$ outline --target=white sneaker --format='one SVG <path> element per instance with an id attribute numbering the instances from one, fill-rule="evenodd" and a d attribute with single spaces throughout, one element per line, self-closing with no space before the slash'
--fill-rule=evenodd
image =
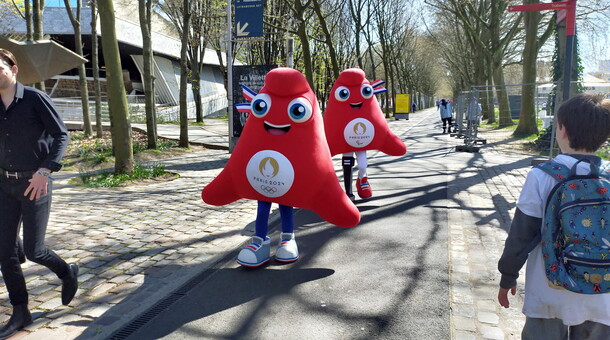
<path id="1" fill-rule="evenodd" d="M 264 264 L 269 261 L 270 257 L 270 238 L 267 236 L 265 240 L 257 236 L 253 236 L 250 244 L 240 251 L 237 258 L 237 263 L 243 266 L 250 267 L 258 267 Z"/>
<path id="2" fill-rule="evenodd" d="M 275 259 L 280 262 L 292 262 L 297 261 L 299 257 L 299 253 L 294 233 L 281 233 L 279 244 L 275 255 Z"/>

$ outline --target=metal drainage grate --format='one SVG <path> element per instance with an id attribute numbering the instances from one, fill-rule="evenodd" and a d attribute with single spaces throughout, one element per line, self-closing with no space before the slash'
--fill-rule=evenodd
<path id="1" fill-rule="evenodd" d="M 185 283 L 176 290 L 153 306 L 136 318 L 111 335 L 108 339 L 111 340 L 122 340 L 126 339 L 131 335 L 158 315 L 167 309 L 176 302 L 186 295 L 187 292 L 203 281 L 213 273 L 218 270 L 217 268 L 218 264 L 227 262 L 236 256 L 241 247 L 236 251 L 230 252 L 214 263 L 208 268 Z"/>
<path id="2" fill-rule="evenodd" d="M 211 264 L 211 266 L 181 286 L 176 290 L 135 319 L 111 335 L 108 340 L 123 340 L 127 338 L 155 317 L 160 314 L 184 296 L 189 291 L 208 277 L 217 270 L 218 265 L 222 263 L 224 264 L 237 257 L 240 250 L 251 242 L 249 239 L 239 245 L 236 250 L 229 252 L 217 261 Z M 269 234 L 276 231 L 280 224 L 280 220 L 279 215 L 269 219 Z M 294 214 L 298 213 L 297 209 Z"/>

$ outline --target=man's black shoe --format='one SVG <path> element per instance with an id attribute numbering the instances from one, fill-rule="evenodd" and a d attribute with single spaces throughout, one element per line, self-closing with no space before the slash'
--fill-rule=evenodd
<path id="1" fill-rule="evenodd" d="M 68 274 L 62 278 L 62 305 L 68 305 L 75 295 L 78 289 L 78 278 L 77 280 L 78 275 L 79 267 L 76 263 L 69 264 Z"/>
<path id="2" fill-rule="evenodd" d="M 0 331 L 0 339 L 6 339 L 10 337 L 20 330 L 32 323 L 32 318 L 27 306 L 27 304 L 13 306 L 13 313 L 10 318 L 8 322 Z"/>

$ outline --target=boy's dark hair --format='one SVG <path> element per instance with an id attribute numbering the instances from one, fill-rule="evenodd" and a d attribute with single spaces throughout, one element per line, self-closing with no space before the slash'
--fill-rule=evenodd
<path id="1" fill-rule="evenodd" d="M 17 62 L 15 56 L 9 51 L 5 49 L 0 48 L 0 60 L 2 60 L 10 67 L 17 65 Z"/>
<path id="2" fill-rule="evenodd" d="M 587 152 L 594 152 L 600 148 L 606 141 L 610 135 L 610 100 L 605 99 L 601 96 L 585 94 L 580 94 L 564 102 L 559 108 L 557 114 L 558 125 L 563 127 L 566 131 L 571 148 L 575 150 L 584 150 Z"/>

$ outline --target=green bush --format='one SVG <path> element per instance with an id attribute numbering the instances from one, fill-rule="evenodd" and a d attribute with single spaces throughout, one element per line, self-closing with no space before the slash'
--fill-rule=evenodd
<path id="1" fill-rule="evenodd" d="M 85 137 L 83 132 L 72 132 L 70 136 L 71 141 L 68 147 L 68 151 L 75 154 L 79 157 L 86 161 L 90 161 L 94 164 L 100 164 L 109 161 L 113 157 L 112 142 L 109 135 L 102 138 L 97 138 Z M 134 155 L 140 152 L 147 150 L 147 137 L 143 134 L 136 134 L 133 139 L 132 146 Z M 170 140 L 157 140 L 157 150 L 162 151 L 178 146 L 177 142 Z"/>
<path id="2" fill-rule="evenodd" d="M 138 180 L 149 179 L 162 176 L 167 174 L 165 171 L 165 166 L 159 163 L 155 163 L 147 166 L 136 164 L 132 173 L 126 174 L 115 174 L 114 172 L 106 171 L 94 174 L 83 173 L 79 175 L 79 177 L 85 187 L 117 187 L 129 181 Z"/>

